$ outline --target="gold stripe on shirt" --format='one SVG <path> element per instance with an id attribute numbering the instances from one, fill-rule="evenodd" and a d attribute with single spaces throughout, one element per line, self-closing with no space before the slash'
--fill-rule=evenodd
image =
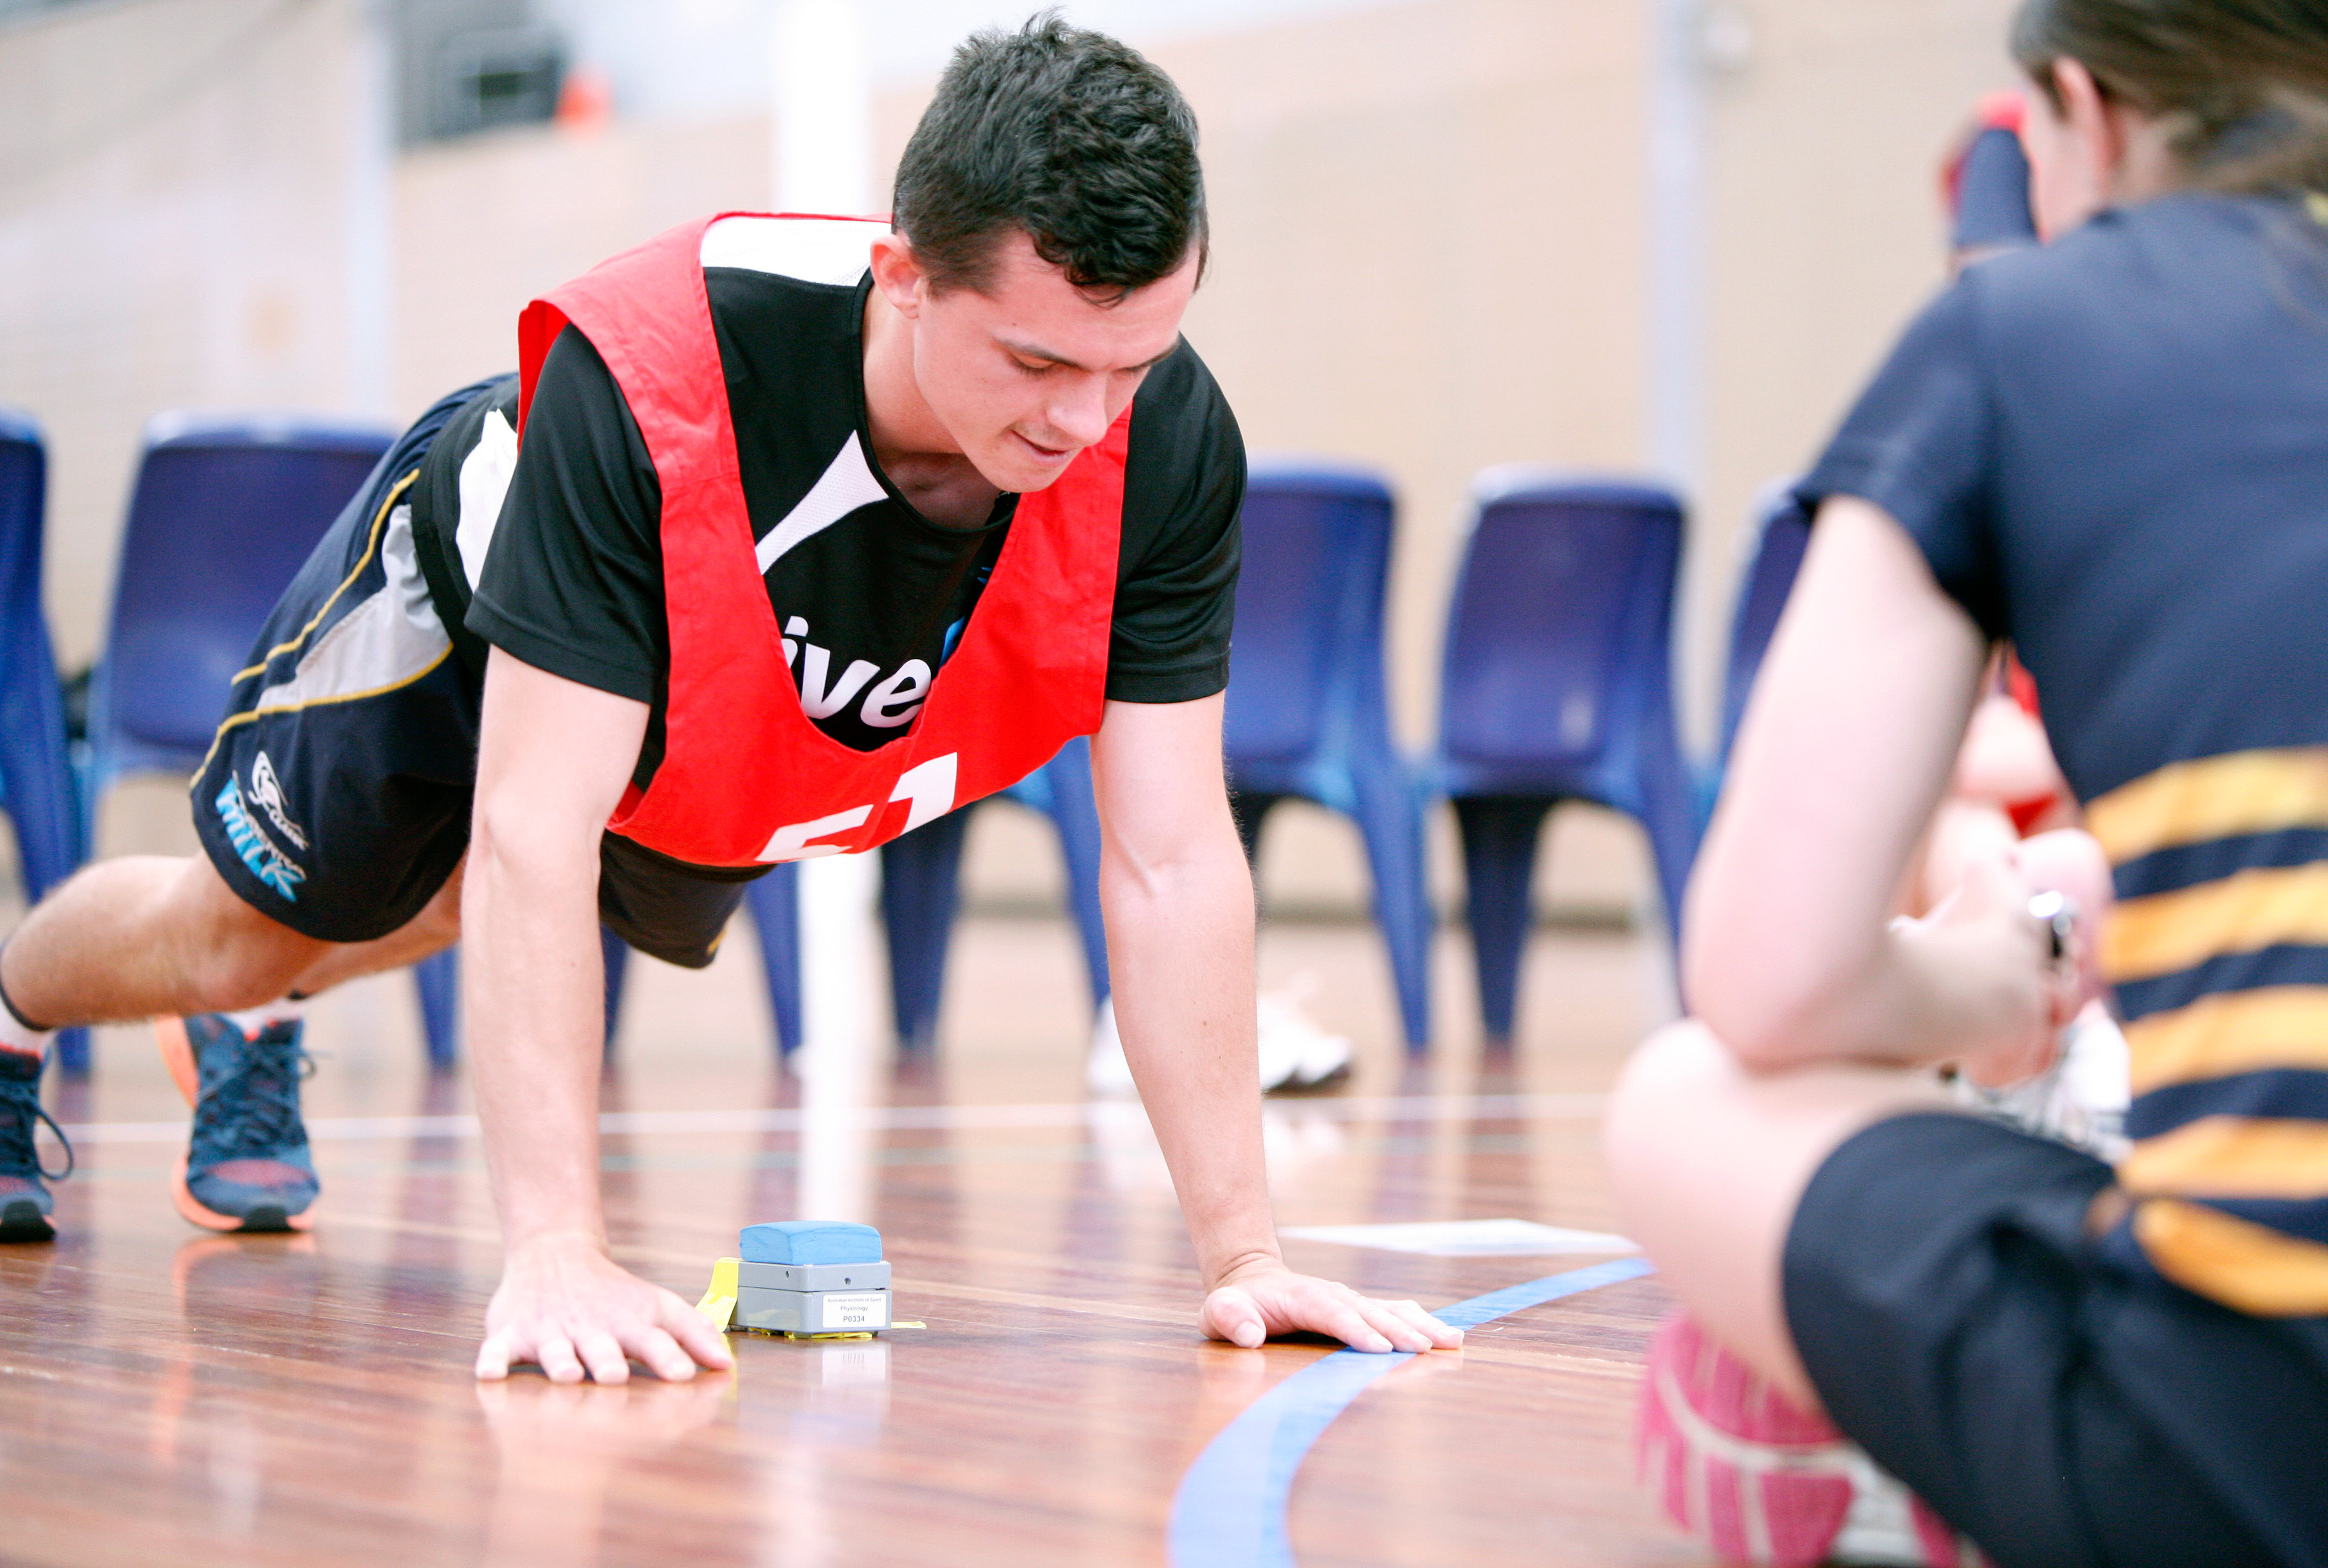
<path id="1" fill-rule="evenodd" d="M 2328 746 L 2251 750 L 2169 765 L 2093 800 L 2085 808 L 2087 823 L 2113 864 L 2120 865 L 2159 850 L 2291 828 L 2328 827 Z"/>
<path id="2" fill-rule="evenodd" d="M 2182 1286 L 2249 1315 L 2294 1317 L 2328 1315 L 2328 1248 L 2203 1206 L 2166 1198 L 2152 1198 L 2137 1204 L 2132 1222 L 2134 1237 L 2160 1272 Z"/>
<path id="3" fill-rule="evenodd" d="M 2328 1197 L 2328 1122 L 2300 1119 L 2266 1119 L 2219 1114 L 2204 1117 L 2153 1138 L 2138 1141 L 2118 1166 L 2118 1182 L 2129 1194 L 2224 1198 L 2308 1199 Z"/>
<path id="4" fill-rule="evenodd" d="M 2328 945 L 2328 860 L 2289 868 L 2252 869 L 2191 887 L 2121 901 L 2113 907 L 2103 927 L 2099 944 L 2104 972 L 2114 983 L 2177 972 L 2220 955 L 2253 952 L 2278 944 Z"/>
<path id="5" fill-rule="evenodd" d="M 2211 994 L 2182 1008 L 2135 1019 L 2125 1029 L 2131 1056 L 2133 1093 L 2139 1094 L 2166 1085 L 2279 1068 L 2295 1068 L 2328 1072 L 2328 986 L 2283 986 Z"/>

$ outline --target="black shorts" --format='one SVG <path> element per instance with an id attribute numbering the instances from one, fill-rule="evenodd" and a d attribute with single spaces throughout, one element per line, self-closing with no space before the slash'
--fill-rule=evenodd
<path id="1" fill-rule="evenodd" d="M 1835 1423 L 2004 1568 L 2328 1564 L 2328 1377 L 2321 1321 L 2249 1318 L 2109 1261 L 2085 1229 L 2089 1203 L 2113 1178 L 2108 1167 L 2069 1148 L 1967 1116 L 1916 1113 L 1882 1122 L 1855 1135 L 1827 1159 L 1806 1191 L 1787 1238 L 1783 1286 L 1788 1320 L 1807 1369 Z"/>
<path id="2" fill-rule="evenodd" d="M 467 850 L 482 701 L 482 664 L 455 649 L 415 546 L 409 496 L 436 437 L 470 401 L 500 392 L 499 379 L 463 390 L 436 404 L 408 430 L 327 531 L 271 614 L 249 663 L 232 685 L 227 714 L 193 788 L 193 821 L 207 856 L 235 893 L 267 916 L 317 940 L 351 944 L 386 936 L 412 920 L 444 885 Z M 736 870 L 688 866 L 609 833 L 601 841 L 600 915 L 605 925 L 638 950 L 690 968 L 709 964 L 722 930 L 760 868 Z"/>

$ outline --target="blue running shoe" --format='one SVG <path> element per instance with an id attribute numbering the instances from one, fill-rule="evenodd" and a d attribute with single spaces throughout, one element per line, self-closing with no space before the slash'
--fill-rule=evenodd
<path id="1" fill-rule="evenodd" d="M 305 1231 L 313 1224 L 312 1207 L 319 1188 L 299 1108 L 299 1084 L 307 1059 L 300 1047 L 301 1024 L 296 1019 L 275 1022 L 250 1037 L 225 1015 L 156 1019 L 156 1037 L 174 1079 L 194 1110 L 191 1145 L 174 1177 L 173 1199 L 185 1219 L 207 1229 L 230 1232 Z"/>
<path id="2" fill-rule="evenodd" d="M 43 1179 L 60 1180 L 72 1172 L 72 1151 L 61 1131 L 39 1103 L 40 1057 L 14 1050 L 0 1050 L 0 1243 L 48 1242 L 56 1235 L 51 1223 L 52 1199 Z M 47 1171 L 40 1165 L 34 1140 L 37 1122 L 46 1122 L 65 1149 L 66 1165 L 62 1171 Z"/>

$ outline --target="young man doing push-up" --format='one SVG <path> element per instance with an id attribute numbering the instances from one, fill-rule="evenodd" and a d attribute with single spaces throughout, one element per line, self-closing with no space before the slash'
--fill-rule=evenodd
<path id="1" fill-rule="evenodd" d="M 851 221 L 732 217 L 677 230 L 534 303 L 521 327 L 521 372 L 455 393 L 415 424 L 286 594 L 194 790 L 204 858 L 117 859 L 89 869 L 38 907 L 2 951 L 1 1137 L 23 1125 L 0 1206 L 45 1232 L 48 1199 L 30 1165 L 33 1079 L 47 1028 L 161 1015 L 184 1019 L 181 1074 L 200 1098 L 179 1207 L 216 1226 L 305 1225 L 315 1188 L 296 1109 L 297 1021 L 282 999 L 410 961 L 461 936 L 478 1102 L 507 1253 L 476 1371 L 536 1361 L 555 1379 L 622 1381 L 630 1357 L 671 1378 L 728 1362 L 722 1341 L 679 1300 L 609 1261 L 598 1197 L 596 1118 L 602 984 L 596 924 L 673 962 L 704 964 L 746 880 L 777 860 L 868 849 L 1032 772 L 1075 734 L 1091 733 L 1104 840 L 1103 886 L 1121 1031 L 1189 1222 L 1206 1289 L 1204 1329 L 1241 1344 L 1308 1329 L 1376 1351 L 1457 1341 L 1412 1303 L 1379 1303 L 1283 1266 L 1268 1213 L 1257 1110 L 1251 885 L 1224 793 L 1219 734 L 1244 466 L 1234 420 L 1178 326 L 1204 264 L 1206 223 L 1192 116 L 1168 79 L 1113 40 L 1045 19 L 963 46 L 900 164 L 894 231 Z"/>

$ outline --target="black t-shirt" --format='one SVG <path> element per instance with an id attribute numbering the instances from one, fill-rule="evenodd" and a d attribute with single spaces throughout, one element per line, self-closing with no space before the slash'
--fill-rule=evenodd
<path id="1" fill-rule="evenodd" d="M 706 279 L 735 425 L 742 485 L 770 595 L 806 711 L 828 736 L 869 750 L 902 732 L 976 602 L 1009 528 L 1017 497 L 1004 495 L 982 527 L 944 529 L 919 516 L 871 463 L 861 381 L 861 322 L 869 277 L 847 286 L 744 267 L 707 266 Z M 659 483 L 637 426 L 614 379 L 587 340 L 569 326 L 545 356 L 521 449 L 510 455 L 503 432 L 514 419 L 514 383 L 504 383 L 458 416 L 437 441 L 416 501 L 416 521 L 476 583 L 466 630 L 530 664 L 578 682 L 650 703 L 653 710 L 636 778 L 643 786 L 660 763 L 670 650 L 661 566 Z M 1133 402 L 1106 696 L 1118 701 L 1177 702 L 1212 695 L 1225 687 L 1244 474 L 1244 446 L 1225 399 L 1186 342 L 1149 373 Z M 509 476 L 488 549 L 472 545 L 498 461 Z"/>

